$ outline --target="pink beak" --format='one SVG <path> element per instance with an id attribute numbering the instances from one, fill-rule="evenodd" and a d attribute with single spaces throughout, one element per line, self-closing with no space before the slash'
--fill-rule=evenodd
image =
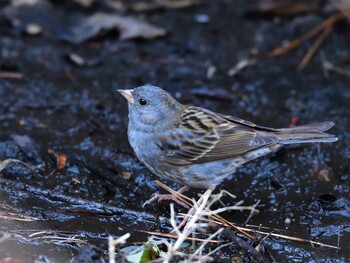
<path id="1" fill-rule="evenodd" d="M 134 89 L 126 89 L 124 90 L 116 90 L 129 102 L 127 103 L 132 103 L 130 104 L 134 103 L 134 99 L 132 94 L 133 90 Z"/>

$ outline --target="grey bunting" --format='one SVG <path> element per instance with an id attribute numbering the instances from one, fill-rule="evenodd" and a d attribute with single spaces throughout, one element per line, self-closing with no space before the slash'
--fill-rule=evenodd
<path id="1" fill-rule="evenodd" d="M 328 142 L 334 142 L 338 140 L 335 136 L 324 132 L 333 127 L 334 122 L 324 122 L 288 128 L 276 129 L 257 125 L 251 122 L 231 116 L 218 113 L 199 107 L 183 105 L 173 98 L 169 93 L 158 87 L 150 85 L 145 85 L 134 89 L 124 90 L 118 90 L 128 102 L 129 117 L 128 130 L 128 139 L 138 159 L 160 178 L 176 182 L 185 186 L 178 191 L 183 192 L 190 187 L 207 189 L 204 195 L 209 195 L 226 177 L 235 172 L 237 168 L 247 162 L 275 151 L 289 144 Z M 159 195 L 150 200 L 167 199 Z"/>

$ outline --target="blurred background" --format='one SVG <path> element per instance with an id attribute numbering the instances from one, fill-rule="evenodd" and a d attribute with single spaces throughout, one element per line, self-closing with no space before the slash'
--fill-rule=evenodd
<path id="1" fill-rule="evenodd" d="M 107 237 L 132 233 L 127 245 L 146 242 L 149 235 L 138 230 L 144 230 L 169 233 L 169 204 L 165 202 L 144 208 L 140 205 L 156 191 L 165 192 L 152 181 L 156 178 L 136 159 L 127 141 L 127 104 L 115 90 L 132 88 L 148 83 L 162 87 L 184 104 L 190 104 L 246 119 L 261 125 L 277 128 L 331 120 L 337 123 L 331 132 L 339 137 L 338 143 L 289 148 L 246 165 L 226 181 L 222 188 L 231 192 L 248 206 L 260 201 L 258 214 L 252 217 L 249 224 L 266 227 L 265 232 L 274 232 L 341 247 L 337 249 L 310 245 L 306 243 L 270 237 L 264 239 L 264 253 L 273 262 L 345 262 L 349 259 L 350 225 L 350 106 L 350 31 L 348 15 L 350 1 L 313 1 L 173 0 L 118 1 L 114 0 L 2 0 L 0 7 L 0 262 L 108 262 Z M 250 258 L 246 251 L 234 245 L 212 256 L 220 262 L 248 262 Z M 228 212 L 223 217 L 240 225 L 244 224 L 250 212 Z M 180 187 L 174 183 L 163 182 L 176 190 Z"/>

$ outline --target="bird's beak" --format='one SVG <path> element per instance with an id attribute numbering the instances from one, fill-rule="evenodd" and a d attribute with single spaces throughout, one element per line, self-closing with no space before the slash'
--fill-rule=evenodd
<path id="1" fill-rule="evenodd" d="M 133 90 L 134 89 L 126 89 L 124 90 L 116 90 L 129 102 L 127 103 L 132 103 L 130 104 L 134 103 L 134 99 L 132 94 Z"/>

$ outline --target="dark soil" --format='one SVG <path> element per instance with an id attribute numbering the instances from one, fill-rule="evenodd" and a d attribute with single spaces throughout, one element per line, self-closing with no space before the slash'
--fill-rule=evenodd
<path id="1" fill-rule="evenodd" d="M 167 232 L 171 230 L 168 220 L 170 214 L 168 202 L 142 208 L 141 204 L 157 191 L 165 192 L 154 183 L 155 178 L 136 158 L 127 141 L 127 104 L 115 90 L 151 83 L 163 87 L 183 103 L 203 106 L 212 110 L 240 117 L 265 126 L 277 127 L 333 120 L 336 124 L 331 132 L 340 137 L 337 143 L 286 148 L 275 154 L 250 163 L 226 180 L 220 188 L 230 191 L 247 205 L 255 204 L 260 199 L 259 212 L 248 223 L 263 226 L 262 230 L 316 241 L 335 246 L 339 245 L 341 249 L 326 248 L 305 243 L 270 237 L 265 239 L 263 254 L 272 261 L 283 262 L 346 262 L 350 257 L 350 136 L 349 77 L 330 72 L 326 74 L 322 67 L 321 54 L 334 64 L 346 68 L 350 61 L 350 29 L 348 20 L 339 21 L 327 39 L 304 70 L 298 71 L 297 66 L 314 41 L 307 41 L 297 48 L 277 58 L 265 59 L 233 76 L 226 73 L 242 59 L 256 53 L 263 54 L 289 40 L 296 38 L 331 15 L 325 11 L 323 6 L 306 13 L 289 16 L 272 14 L 246 13 L 257 1 L 209 0 L 185 9 L 162 8 L 138 13 L 130 7 L 134 1 L 125 1 L 127 7 L 123 14 L 142 19 L 167 31 L 167 36 L 147 40 L 138 38 L 121 41 L 117 32 L 110 32 L 79 44 L 64 41 L 69 30 L 81 19 L 97 12 L 121 13 L 100 1 L 87 8 L 68 1 L 40 1 L 38 5 L 16 7 L 5 1 L 0 2 L 0 73 L 9 72 L 23 75 L 0 78 L 0 161 L 11 158 L 20 160 L 34 167 L 35 172 L 18 163 L 11 164 L 0 173 L 0 234 L 10 236 L 0 244 L 0 261 L 10 257 L 29 262 L 69 262 L 73 257 L 78 262 L 102 262 L 101 258 L 107 259 L 107 237 L 132 233 L 127 245 L 136 242 L 146 242 L 149 235 L 137 230 Z M 248 253 L 234 246 L 213 255 L 217 261 L 250 260 Z M 247 219 L 249 212 L 224 213 L 225 218 L 240 225 Z M 56 158 L 49 150 L 68 156 L 64 169 L 56 169 Z M 32 35 L 25 31 L 30 23 L 41 25 L 42 34 Z M 84 244 L 60 242 L 61 237 L 74 237 Z M 207 78 L 207 71 L 212 65 L 217 69 L 212 78 Z M 80 55 L 84 63 L 80 64 L 70 58 L 72 54 Z M 31 221 L 18 221 L 19 216 L 31 217 Z M 169 182 L 164 182 L 175 190 L 181 186 Z"/>

